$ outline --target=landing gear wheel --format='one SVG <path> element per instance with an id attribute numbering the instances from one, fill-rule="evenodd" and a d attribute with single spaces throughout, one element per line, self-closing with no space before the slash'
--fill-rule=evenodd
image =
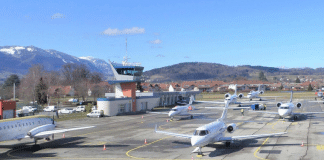
<path id="1" fill-rule="evenodd" d="M 230 147 L 230 142 L 225 142 L 225 146 L 228 147 Z"/>
<path id="2" fill-rule="evenodd" d="M 298 116 L 294 116 L 294 120 L 297 120 L 298 118 Z"/>
<path id="3" fill-rule="evenodd" d="M 261 97 L 260 100 L 261 101 L 262 101 Z"/>
<path id="4" fill-rule="evenodd" d="M 237 106 L 241 107 L 241 104 L 240 104 Z"/>
<path id="5" fill-rule="evenodd" d="M 199 147 L 198 154 L 199 156 L 203 156 L 201 149 L 201 147 Z"/>
<path id="6" fill-rule="evenodd" d="M 190 118 L 193 119 L 193 115 L 191 115 Z"/>
<path id="7" fill-rule="evenodd" d="M 252 101 L 252 99 L 249 100 Z"/>

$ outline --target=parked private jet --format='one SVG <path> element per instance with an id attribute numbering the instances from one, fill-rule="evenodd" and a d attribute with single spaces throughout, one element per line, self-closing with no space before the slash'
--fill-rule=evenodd
<path id="1" fill-rule="evenodd" d="M 150 112 L 148 113 L 163 114 L 167 114 L 171 119 L 171 120 L 176 116 L 190 116 L 190 117 L 192 120 L 194 115 L 199 115 L 206 114 L 208 113 L 195 113 L 191 111 L 197 110 L 192 104 L 194 100 L 194 98 L 195 97 L 191 96 L 189 102 L 190 103 L 183 106 L 176 106 L 172 108 L 169 112 Z"/>
<path id="2" fill-rule="evenodd" d="M 239 108 L 241 105 L 242 104 L 247 104 L 256 103 L 255 101 L 243 102 L 237 102 L 237 98 L 243 98 L 244 96 L 241 92 L 238 96 L 237 93 L 237 85 L 235 85 L 235 91 L 233 95 L 229 94 L 231 93 L 226 93 L 224 97 L 225 97 L 224 102 L 210 101 L 196 101 L 194 102 L 203 103 L 207 103 L 222 104 L 227 104 L 225 103 L 234 104 L 239 104 Z"/>
<path id="3" fill-rule="evenodd" d="M 278 112 L 274 112 L 260 111 L 249 111 L 252 112 L 262 113 L 271 114 L 275 114 L 280 116 L 280 118 L 293 117 L 295 121 L 296 120 L 297 120 L 299 115 L 319 114 L 324 114 L 324 112 L 307 112 L 299 113 L 293 112 L 295 108 L 301 109 L 302 105 L 299 101 L 295 106 L 292 102 L 293 95 L 293 91 L 291 91 L 291 95 L 290 100 L 288 103 L 282 103 L 280 102 L 275 105 L 278 107 Z"/>
<path id="4" fill-rule="evenodd" d="M 222 114 L 221 118 L 220 118 L 213 122 L 200 127 L 199 127 L 195 130 L 193 135 L 181 134 L 157 130 L 157 124 L 155 127 L 155 132 L 158 133 L 169 135 L 177 137 L 191 139 L 191 145 L 197 148 L 192 152 L 198 152 L 198 155 L 202 155 L 202 153 L 201 148 L 209 144 L 212 144 L 216 142 L 225 142 L 227 147 L 231 146 L 230 145 L 230 142 L 235 140 L 250 139 L 254 139 L 272 136 L 281 135 L 287 133 L 285 132 L 269 134 L 251 135 L 239 136 L 225 137 L 225 132 L 232 133 L 238 128 L 235 123 L 229 124 L 227 127 L 224 121 L 225 121 L 227 114 L 228 107 L 228 103 L 226 103 Z"/>
<path id="5" fill-rule="evenodd" d="M 262 101 L 262 98 L 269 97 L 269 98 L 272 97 L 270 98 L 281 97 L 279 96 L 264 96 L 260 97 L 259 95 L 263 94 L 264 92 L 264 90 L 261 90 L 261 84 L 260 86 L 259 84 L 258 89 L 257 91 L 249 91 L 251 92 L 247 94 L 247 98 L 250 99 L 251 102 L 253 98 L 259 98 L 260 101 Z"/>
<path id="6" fill-rule="evenodd" d="M 18 118 L 15 118 L 0 120 L 0 141 L 15 140 L 20 140 L 24 138 L 33 138 L 36 146 L 37 140 L 45 138 L 46 140 L 50 140 L 51 135 L 53 140 L 54 138 L 54 134 L 57 133 L 61 133 L 69 131 L 84 129 L 91 128 L 95 126 L 82 127 L 78 128 L 63 129 L 55 130 L 56 125 L 54 119 L 51 118 L 47 116 L 40 115 L 37 116 L 30 116 Z"/>

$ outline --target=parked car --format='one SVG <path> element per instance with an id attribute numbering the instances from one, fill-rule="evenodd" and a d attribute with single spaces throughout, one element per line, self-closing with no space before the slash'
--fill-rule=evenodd
<path id="1" fill-rule="evenodd" d="M 78 99 L 72 99 L 74 98 L 70 99 L 69 98 L 68 102 L 78 102 Z"/>
<path id="2" fill-rule="evenodd" d="M 98 117 L 103 117 L 103 111 L 102 110 L 98 111 L 100 110 L 94 110 L 86 115 L 88 116 L 86 117 L 95 117 L 100 118 Z"/>
<path id="3" fill-rule="evenodd" d="M 29 111 L 30 112 L 34 112 L 38 109 L 36 108 L 31 107 L 33 106 L 23 106 L 22 109 L 25 110 L 25 109 Z"/>
<path id="4" fill-rule="evenodd" d="M 42 110 L 46 111 L 44 112 L 54 112 L 58 110 L 58 107 L 56 106 L 48 106 Z"/>
<path id="5" fill-rule="evenodd" d="M 77 112 L 84 112 L 85 110 L 85 106 L 79 106 L 73 109 L 73 110 Z"/>
<path id="6" fill-rule="evenodd" d="M 63 114 L 69 114 L 77 112 L 71 108 L 64 108 L 60 110 L 59 109 L 58 113 Z"/>

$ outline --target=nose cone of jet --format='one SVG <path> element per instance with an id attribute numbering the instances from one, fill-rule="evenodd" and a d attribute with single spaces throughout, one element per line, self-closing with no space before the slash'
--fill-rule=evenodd
<path id="1" fill-rule="evenodd" d="M 191 138 L 191 145 L 195 147 L 199 147 L 203 146 L 202 141 L 203 141 L 202 137 L 196 136 L 195 136 Z"/>
<path id="2" fill-rule="evenodd" d="M 251 96 L 252 95 L 247 95 L 247 98 L 250 98 Z"/>
<path id="3" fill-rule="evenodd" d="M 170 111 L 168 115 L 169 117 L 173 117 L 175 114 L 175 112 L 174 111 Z"/>
<path id="4" fill-rule="evenodd" d="M 283 109 L 279 110 L 279 115 L 282 117 L 286 117 L 288 114 L 288 110 L 281 110 Z"/>

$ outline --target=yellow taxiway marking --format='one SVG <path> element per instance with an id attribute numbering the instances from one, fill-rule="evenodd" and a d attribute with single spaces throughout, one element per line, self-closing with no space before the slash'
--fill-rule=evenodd
<path id="1" fill-rule="evenodd" d="M 316 149 L 321 151 L 324 150 L 324 145 L 318 145 L 317 144 Z"/>
<path id="2" fill-rule="evenodd" d="M 257 153 L 266 142 L 268 141 L 269 137 L 262 143 L 262 145 L 261 146 L 257 148 L 258 149 L 254 152 L 254 156 L 259 159 L 263 160 L 267 160 L 267 159 L 259 157 L 258 155 L 257 157 Z"/>
<path id="3" fill-rule="evenodd" d="M 160 141 L 164 139 L 170 138 L 172 136 L 167 136 L 169 137 L 165 137 L 152 142 L 147 144 L 142 145 L 138 147 L 132 149 L 126 152 L 126 155 L 131 158 L 138 159 L 149 159 L 147 158 L 142 158 L 136 157 L 129 155 L 129 153 L 140 148 L 153 144 Z"/>

